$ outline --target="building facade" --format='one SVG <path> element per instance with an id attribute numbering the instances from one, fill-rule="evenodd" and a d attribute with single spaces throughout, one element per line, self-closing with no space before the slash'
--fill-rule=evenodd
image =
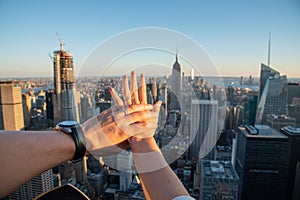
<path id="1" fill-rule="evenodd" d="M 299 192 L 300 184 L 300 128 L 296 128 L 291 126 L 286 126 L 281 129 L 282 133 L 286 135 L 289 139 L 290 148 L 289 155 L 289 161 L 288 182 L 288 198 L 286 199 L 291 199 L 296 200 L 300 199 L 300 190 Z"/>
<path id="2" fill-rule="evenodd" d="M 277 199 L 279 200 L 286 199 L 287 191 L 287 180 L 289 156 L 288 157 L 289 147 L 288 137 L 276 130 L 266 125 L 255 125 L 255 127 L 252 126 L 240 127 L 237 136 L 237 152 L 235 165 L 239 178 L 239 199 L 244 200 L 254 200 Z"/>
<path id="3" fill-rule="evenodd" d="M 172 110 L 180 110 L 181 95 L 182 89 L 182 71 L 181 66 L 178 61 L 178 56 L 176 53 L 176 59 L 174 64 L 173 65 L 172 72 L 171 87 L 170 94 L 169 109 Z"/>
<path id="4" fill-rule="evenodd" d="M 9 195 L 9 199 L 12 200 L 16 200 L 33 199 L 45 192 L 54 188 L 53 180 L 53 176 L 52 169 L 51 169 L 42 173 L 34 178 L 28 182 L 19 187 L 18 189 Z"/>
<path id="5" fill-rule="evenodd" d="M 277 131 L 281 131 L 281 127 L 282 128 L 286 126 L 290 126 L 288 125 L 295 127 L 296 123 L 296 119 L 285 115 L 276 115 L 272 114 L 274 115 L 267 115 L 267 121 L 266 125 L 268 125 L 272 128 L 276 129 Z"/>
<path id="6" fill-rule="evenodd" d="M 54 67 L 54 85 L 56 97 L 56 102 L 54 110 L 55 110 L 54 115 L 54 120 L 55 124 L 61 121 L 70 120 L 79 121 L 79 115 L 78 106 L 76 102 L 76 93 L 74 73 L 73 56 L 67 51 L 63 49 L 63 41 L 60 44 L 60 50 L 54 51 L 53 63 Z"/>
<path id="7" fill-rule="evenodd" d="M 204 158 L 213 160 L 215 156 L 215 145 L 217 140 L 218 134 L 218 102 L 215 100 L 200 100 L 196 99 L 191 101 L 191 105 L 190 128 L 190 141 L 191 145 L 189 148 L 189 157 L 192 159 Z"/>
<path id="8" fill-rule="evenodd" d="M 266 124 L 266 119 L 268 114 L 283 115 L 287 115 L 287 77 L 285 76 L 277 76 L 279 74 L 275 74 L 277 75 L 273 77 L 269 77 L 266 82 L 264 86 L 263 91 L 261 94 L 259 102 L 257 109 L 256 118 L 256 124 Z"/>
<path id="9" fill-rule="evenodd" d="M 260 78 L 259 93 L 259 99 L 261 99 L 262 94 L 268 79 L 271 77 L 279 77 L 280 75 L 280 73 L 272 68 L 262 63 L 261 64 Z"/>
<path id="10" fill-rule="evenodd" d="M 238 199 L 238 189 L 239 179 L 237 174 L 230 162 L 213 161 L 207 160 L 201 160 L 200 163 L 200 200 L 210 200 L 212 199 L 219 200 L 225 199 L 236 200 Z M 196 180 L 196 175 L 195 178 Z"/>
<path id="11" fill-rule="evenodd" d="M 23 130 L 24 128 L 24 121 L 23 110 L 22 99 L 21 88 L 18 81 L 1 81 L 0 84 L 0 130 Z"/>

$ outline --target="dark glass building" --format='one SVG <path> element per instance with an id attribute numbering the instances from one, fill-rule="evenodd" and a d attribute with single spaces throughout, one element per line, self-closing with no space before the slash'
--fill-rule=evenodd
<path id="1" fill-rule="evenodd" d="M 300 190 L 299 192 L 300 186 L 300 128 L 296 128 L 291 126 L 286 126 L 281 129 L 281 132 L 287 136 L 289 140 L 290 148 L 289 158 L 288 181 L 288 197 L 287 199 L 299 200 L 300 198 Z"/>
<path id="2" fill-rule="evenodd" d="M 275 199 L 281 200 L 286 199 L 287 191 L 287 184 L 288 166 L 289 158 L 288 154 L 289 150 L 289 144 L 288 137 L 278 131 L 275 130 L 266 125 L 255 125 L 255 127 L 252 126 L 240 127 L 237 136 L 237 146 L 236 165 L 235 163 L 236 170 L 240 179 L 239 184 L 239 199 L 244 200 L 264 200 L 268 199 L 277 200 Z"/>
<path id="3" fill-rule="evenodd" d="M 245 107 L 244 116 L 244 124 L 247 125 L 254 125 L 255 123 L 256 114 L 257 104 L 258 96 L 252 96 L 245 102 L 244 109 Z"/>
<path id="4" fill-rule="evenodd" d="M 280 73 L 277 71 L 266 65 L 262 63 L 261 64 L 260 79 L 259 96 L 260 100 L 262 95 L 262 94 L 268 79 L 271 77 L 280 76 Z"/>

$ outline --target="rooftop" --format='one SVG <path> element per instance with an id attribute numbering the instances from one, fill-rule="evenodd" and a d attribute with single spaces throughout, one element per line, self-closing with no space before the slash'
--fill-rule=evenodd
<path id="1" fill-rule="evenodd" d="M 207 177 L 219 179 L 238 179 L 238 176 L 236 172 L 232 166 L 230 162 L 215 161 L 203 160 L 202 159 L 201 164 L 202 168 L 204 177 Z"/>
<path id="2" fill-rule="evenodd" d="M 272 128 L 267 125 L 256 125 L 253 127 L 254 126 L 249 126 L 251 127 L 251 131 L 250 131 L 245 127 L 239 127 L 240 133 L 246 136 L 246 137 L 253 138 L 286 138 L 288 137 L 278 131 Z M 254 129 L 257 131 L 252 131 L 252 129 Z"/>
<path id="3" fill-rule="evenodd" d="M 268 118 L 275 120 L 295 120 L 295 118 L 290 117 L 286 115 L 280 115 L 270 114 L 272 115 L 267 115 L 267 119 Z"/>

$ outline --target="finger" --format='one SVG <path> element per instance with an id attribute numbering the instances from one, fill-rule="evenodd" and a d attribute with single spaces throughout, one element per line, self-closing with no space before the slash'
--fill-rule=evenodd
<path id="1" fill-rule="evenodd" d="M 124 108 L 120 110 L 118 110 L 115 112 L 113 114 L 115 120 L 120 120 L 120 118 L 125 117 L 123 116 L 128 115 L 136 112 L 145 111 L 149 111 L 154 108 L 153 107 L 151 104 L 135 104 L 137 105 L 133 105 L 127 108 Z"/>
<path id="2" fill-rule="evenodd" d="M 138 89 L 137 84 L 136 75 L 134 71 L 132 71 L 131 74 L 131 79 L 130 86 L 131 96 L 132 104 L 140 104 L 139 98 L 138 95 Z"/>
<path id="3" fill-rule="evenodd" d="M 150 112 L 148 111 L 138 111 L 140 112 L 135 112 L 131 114 L 126 115 L 122 117 L 121 116 L 119 120 L 116 120 L 118 124 L 124 125 L 127 126 L 131 124 L 138 123 L 136 122 L 141 122 L 151 120 L 152 117 Z"/>
<path id="4" fill-rule="evenodd" d="M 130 106 L 132 104 L 131 99 L 131 97 L 128 84 L 128 80 L 126 75 L 124 75 L 123 78 L 123 92 L 124 102 L 124 106 Z"/>
<path id="5" fill-rule="evenodd" d="M 157 101 L 153 107 L 153 110 L 151 110 L 155 113 L 159 113 L 162 102 L 160 99 L 159 101 Z"/>
<path id="6" fill-rule="evenodd" d="M 147 100 L 146 87 L 145 78 L 143 74 L 140 75 L 140 79 L 139 94 L 139 99 L 141 104 L 147 104 Z"/>
<path id="7" fill-rule="evenodd" d="M 123 106 L 123 101 L 122 100 L 114 89 L 110 87 L 110 93 L 117 107 L 118 106 Z"/>
<path id="8" fill-rule="evenodd" d="M 130 114 L 135 113 L 133 112 L 146 111 L 151 111 L 149 110 L 153 109 L 153 105 L 149 104 L 136 104 L 138 105 L 133 105 L 127 108 L 127 113 Z"/>

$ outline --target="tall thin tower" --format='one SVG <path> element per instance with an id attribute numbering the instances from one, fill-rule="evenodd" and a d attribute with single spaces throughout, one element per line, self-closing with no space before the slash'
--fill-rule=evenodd
<path id="1" fill-rule="evenodd" d="M 71 120 L 78 121 L 78 106 L 75 102 L 75 96 L 76 92 L 75 85 L 74 74 L 73 57 L 68 51 L 64 50 L 64 42 L 58 37 L 60 44 L 60 50 L 54 51 L 53 63 L 54 67 L 54 84 L 56 96 L 55 109 L 55 114 L 54 119 L 55 123 L 66 120 Z"/>
<path id="2" fill-rule="evenodd" d="M 176 52 L 176 59 L 174 65 L 173 63 L 172 75 L 171 84 L 171 88 L 169 108 L 171 110 L 180 110 L 181 95 L 182 85 L 182 70 L 180 65 L 178 61 L 178 55 Z"/>
<path id="3" fill-rule="evenodd" d="M 176 52 L 176 59 L 174 65 L 173 63 L 172 78 L 172 86 L 171 88 L 175 95 L 176 95 L 177 99 L 180 99 L 182 86 L 182 70 L 180 65 L 178 61 L 178 55 Z"/>

